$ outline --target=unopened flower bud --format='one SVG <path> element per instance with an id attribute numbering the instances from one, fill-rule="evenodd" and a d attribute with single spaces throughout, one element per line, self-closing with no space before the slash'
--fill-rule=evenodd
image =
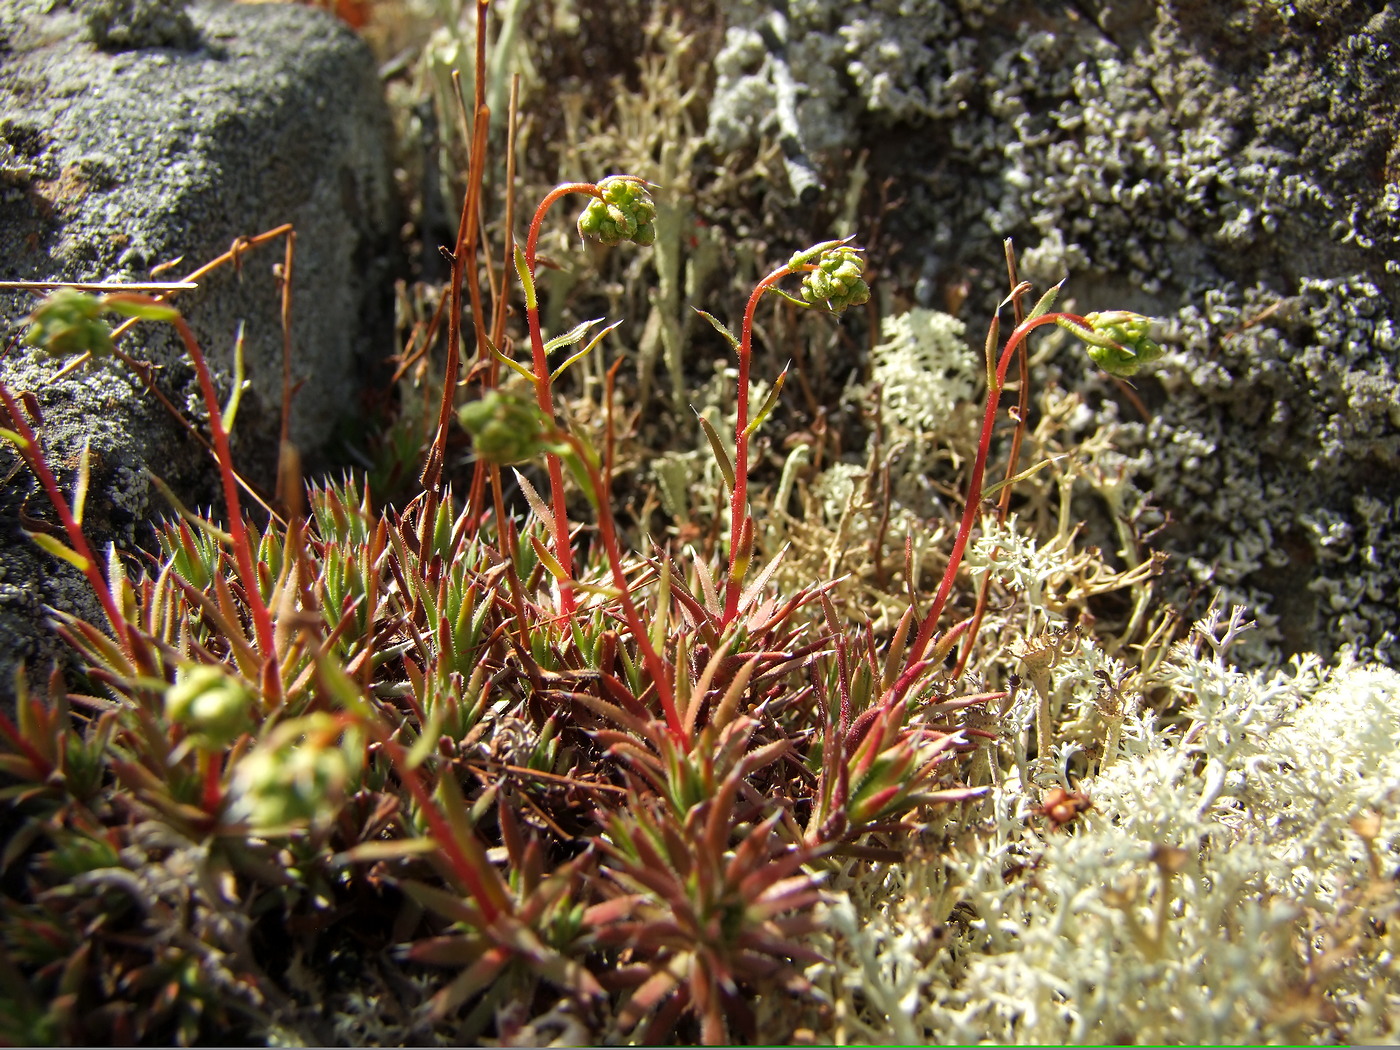
<path id="1" fill-rule="evenodd" d="M 1103 369 L 1113 375 L 1123 378 L 1133 376 L 1142 366 L 1162 357 L 1162 347 L 1150 337 L 1152 323 L 1150 318 L 1130 311 L 1108 311 L 1085 315 L 1095 338 L 1086 338 L 1084 332 L 1076 327 L 1070 329 L 1088 344 L 1088 355 Z"/>
<path id="2" fill-rule="evenodd" d="M 170 721 L 182 725 L 204 747 L 217 748 L 225 746 L 251 727 L 250 711 L 253 695 L 246 685 L 220 666 L 198 665 L 181 668 L 177 673 L 176 682 L 166 691 L 165 712 Z"/>
<path id="3" fill-rule="evenodd" d="M 815 261 L 815 269 L 805 271 L 801 290 L 803 299 L 809 303 L 824 305 L 833 312 L 840 313 L 849 307 L 863 304 L 869 300 L 870 291 L 863 277 L 864 262 L 859 249 L 841 244 L 822 251 Z"/>
<path id="4" fill-rule="evenodd" d="M 551 428 L 543 413 L 536 404 L 498 390 L 490 390 L 482 397 L 461 407 L 458 411 L 459 422 L 471 435 L 477 456 L 496 465 L 516 464 L 534 458 L 551 446 L 547 436 Z"/>
<path id="5" fill-rule="evenodd" d="M 61 288 L 46 298 L 29 316 L 31 324 L 24 337 L 24 342 L 55 357 L 77 356 L 86 353 L 98 360 L 111 355 L 113 344 L 110 327 L 100 316 L 103 309 L 101 301 L 93 296 L 71 288 Z"/>
<path id="6" fill-rule="evenodd" d="M 644 246 L 652 244 L 655 239 L 655 204 L 649 193 L 643 180 L 630 176 L 608 176 L 597 184 L 600 196 L 593 198 L 578 220 L 580 236 L 596 238 L 606 245 L 615 245 L 625 240 Z"/>
<path id="7" fill-rule="evenodd" d="M 233 783 L 236 814 L 258 829 L 282 829 L 309 823 L 322 827 L 333 819 L 344 798 L 353 771 L 346 747 L 337 741 L 340 729 L 332 715 L 316 714 L 286 724 L 237 763 Z"/>

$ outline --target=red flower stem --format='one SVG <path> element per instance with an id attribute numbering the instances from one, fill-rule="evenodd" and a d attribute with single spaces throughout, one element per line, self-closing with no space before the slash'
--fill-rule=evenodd
<path id="1" fill-rule="evenodd" d="M 0 381 L 0 393 L 13 430 L 26 442 L 18 451 L 40 481 L 64 528 L 73 549 L 84 561 L 83 572 L 91 588 L 101 604 L 114 632 L 126 655 L 135 658 L 127 624 L 83 532 L 57 483 L 35 434 L 7 386 Z"/>
<path id="2" fill-rule="evenodd" d="M 1027 427 L 1030 382 L 1028 356 L 1024 346 L 1017 359 L 1019 375 L 1018 399 L 1015 417 L 1017 424 L 1013 431 L 1010 450 L 1004 476 L 1006 483 L 998 500 L 997 515 L 998 526 L 1004 525 L 1008 515 L 1012 488 L 1010 482 L 1016 472 Z M 982 581 L 966 638 L 950 678 L 955 681 L 961 678 L 975 648 L 988 603 L 992 578 L 990 572 Z M 1004 243 L 1015 323 L 1018 327 L 1026 319 L 1022 299 L 1022 284 L 1018 279 L 1016 261 L 1010 238 Z M 999 318 L 994 317 L 992 331 L 999 331 Z M 991 557 L 996 557 L 1000 551 L 994 550 Z"/>
<path id="3" fill-rule="evenodd" d="M 591 183 L 570 183 L 558 186 L 549 192 L 539 204 L 530 225 L 524 254 L 530 285 L 527 289 L 527 319 L 532 351 L 532 364 L 538 405 L 548 419 L 554 420 L 554 413 L 550 374 L 539 317 L 537 289 L 535 285 L 537 242 L 546 213 L 555 202 L 570 194 L 580 193 L 596 197 L 601 195 L 598 187 Z M 565 571 L 565 578 L 560 580 L 560 598 L 563 611 L 570 614 L 577 608 L 572 585 L 574 566 L 561 464 L 557 455 L 551 452 L 546 455 L 551 494 L 555 553 L 556 560 Z"/>
<path id="4" fill-rule="evenodd" d="M 745 311 L 738 350 L 737 411 L 734 473 L 736 478 L 731 497 L 730 559 L 726 585 L 725 606 L 721 624 L 726 627 L 737 615 L 743 573 L 739 561 L 742 547 L 741 538 L 747 513 L 748 427 L 748 408 L 753 320 L 760 297 L 782 278 L 796 271 L 785 265 L 763 278 L 754 288 Z"/>
<path id="5" fill-rule="evenodd" d="M 272 706 L 281 700 L 281 685 L 271 612 L 262 597 L 256 565 L 242 512 L 228 435 L 223 423 L 222 413 L 204 355 L 193 332 L 182 316 L 176 314 L 171 320 L 182 340 L 195 368 L 208 415 L 227 508 L 228 526 L 235 558 L 244 587 L 245 597 L 252 618 L 260 655 L 264 661 L 263 686 L 266 706 Z"/>
<path id="6" fill-rule="evenodd" d="M 223 755 L 201 747 L 198 757 L 198 763 L 203 780 L 202 807 L 210 816 L 216 816 L 223 802 L 223 794 L 221 788 L 221 781 L 223 766 Z"/>
<path id="7" fill-rule="evenodd" d="M 446 855 L 450 864 L 477 904 L 487 925 L 494 922 L 505 909 L 460 846 L 451 825 L 431 797 L 418 775 L 417 770 L 408 765 L 406 752 L 397 742 L 383 738 L 381 742 L 397 769 L 401 779 L 418 805 L 433 834 L 433 838 Z"/>
<path id="8" fill-rule="evenodd" d="M 484 353 L 479 328 L 481 314 L 476 274 L 476 254 L 479 235 L 479 203 L 486 156 L 489 114 L 478 96 L 473 125 L 470 131 L 471 143 L 466 187 L 453 250 L 449 294 L 447 359 L 437 425 L 420 480 L 427 494 L 425 521 L 432 521 L 441 493 L 441 482 L 445 461 L 449 427 L 460 374 L 462 341 L 461 330 L 463 284 L 468 279 L 473 308 L 473 323 L 477 331 L 478 353 Z M 460 78 L 454 70 L 453 82 L 461 103 Z M 422 556 L 427 557 L 426 538 L 421 549 Z"/>
<path id="9" fill-rule="evenodd" d="M 1007 369 L 1018 347 L 1034 329 L 1065 318 L 1088 329 L 1090 323 L 1080 316 L 1066 313 L 1051 313 L 1023 322 L 1011 334 L 1000 356 L 989 392 L 978 449 L 972 469 L 963 513 L 953 548 L 939 588 L 906 659 L 905 668 L 912 667 L 922 656 L 933 636 L 938 620 L 950 594 L 979 512 L 984 475 Z"/>
<path id="10" fill-rule="evenodd" d="M 623 570 L 621 554 L 606 484 L 600 471 L 586 455 L 582 444 L 575 436 L 565 434 L 564 438 L 569 442 L 578 458 L 584 465 L 597 498 L 599 536 L 607 557 L 614 585 L 618 592 L 628 626 L 636 641 L 646 669 L 655 684 L 662 709 L 670 732 L 683 749 L 689 750 L 690 739 L 675 701 L 671 680 L 659 655 L 653 646 L 631 595 L 631 587 Z"/>

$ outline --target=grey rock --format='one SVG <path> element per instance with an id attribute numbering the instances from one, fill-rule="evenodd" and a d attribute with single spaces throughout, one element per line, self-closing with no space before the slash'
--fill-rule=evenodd
<path id="1" fill-rule="evenodd" d="M 297 231 L 292 288 L 293 376 L 301 384 L 293 403 L 291 437 L 310 463 L 353 416 L 369 362 L 382 358 L 391 340 L 391 261 L 396 222 L 388 149 L 388 118 L 372 58 L 363 43 L 332 17 L 304 6 L 102 0 L 78 10 L 38 0 L 0 0 L 0 280 L 143 281 L 153 267 L 181 260 L 159 278 L 171 280 L 228 250 L 233 241 L 291 222 Z M 31 391 L 42 416 L 41 438 L 62 483 L 68 484 L 84 441 L 91 445 L 93 485 L 85 524 L 95 545 L 133 550 L 150 539 L 150 519 L 170 512 L 144 472 L 153 470 L 190 504 L 221 508 L 212 460 L 128 370 L 115 362 L 56 379 L 56 363 L 14 344 L 36 299 L 28 292 L 0 291 L 0 307 L 11 348 L 0 364 L 0 377 L 15 391 Z M 177 300 L 215 369 L 221 398 L 230 391 L 234 342 L 241 325 L 250 384 L 239 411 L 233 449 L 242 471 L 256 483 L 269 486 L 276 461 L 283 383 L 278 273 L 285 249 L 279 240 L 208 276 Z M 0 696 L 7 696 L 20 660 L 38 677 L 62 650 L 45 627 L 47 605 L 102 620 L 80 577 L 26 540 L 20 526 L 54 519 L 43 495 L 7 448 L 0 464 Z M 196 426 L 206 419 L 192 369 L 170 326 L 143 322 L 121 340 L 127 353 L 152 365 L 159 389 Z M 98 19 L 107 45 L 124 49 L 104 52 L 93 43 L 89 20 Z"/>
<path id="2" fill-rule="evenodd" d="M 166 47 L 188 50 L 198 46 L 199 36 L 187 11 L 187 0 L 86 0 L 82 7 L 95 45 L 105 50 L 123 50 L 156 47 Z"/>
<path id="3" fill-rule="evenodd" d="M 1363 655 L 1400 662 L 1400 550 L 1394 538 L 1400 519 L 1400 40 L 1400 4 L 1353 0 L 1124 2 L 1047 5 L 1021 0 L 874 0 L 857 6 L 835 0 L 729 0 L 727 46 L 719 56 L 709 135 L 718 150 L 732 154 L 778 136 L 781 99 L 761 30 L 779 7 L 790 22 L 786 64 L 802 82 L 795 113 L 801 145 L 830 174 L 868 150 L 872 185 L 889 176 L 904 205 L 882 227 L 905 248 L 906 295 L 927 305 L 943 305 L 942 290 L 970 280 L 972 324 L 1004 295 L 1001 239 L 1015 238 L 1025 274 L 1043 287 L 1069 274 L 1067 292 L 1082 309 L 1127 308 L 1162 317 L 1171 355 L 1136 381 L 1152 421 L 1121 425 L 1117 440 L 1140 497 L 1170 512 L 1174 523 L 1156 541 L 1172 554 L 1172 596 L 1193 619 L 1216 590 L 1260 613 L 1253 654 L 1262 661 L 1293 651 L 1357 647 Z M 1055 379 L 1132 415 L 1113 388 L 1061 354 Z"/>

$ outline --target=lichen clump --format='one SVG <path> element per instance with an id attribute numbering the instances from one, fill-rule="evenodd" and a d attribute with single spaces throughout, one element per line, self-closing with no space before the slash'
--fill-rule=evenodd
<path id="1" fill-rule="evenodd" d="M 1123 759 L 1077 786 L 1090 802 L 1063 827 L 1043 815 L 1038 795 L 1011 776 L 984 802 L 980 829 L 971 833 L 952 824 L 930 830 L 925 857 L 878 878 L 849 883 L 830 911 L 832 963 L 816 978 L 841 1004 L 841 1037 L 851 1042 L 1048 1044 L 1393 1042 L 1400 1001 L 1394 963 L 1400 903 L 1393 877 L 1400 863 L 1400 674 L 1346 660 L 1329 669 L 1311 657 L 1272 673 L 1243 673 L 1231 667 L 1226 652 L 1242 622 L 1203 621 L 1192 643 L 1175 649 L 1156 682 L 1187 702 L 1180 730 L 1162 723 L 1150 708 L 1126 717 Z"/>
<path id="2" fill-rule="evenodd" d="M 1005 236 L 1016 240 L 1023 277 L 1046 284 L 1073 275 L 1066 292 L 1084 302 L 1129 289 L 1134 308 L 1161 318 L 1162 364 L 1137 389 L 1151 421 L 1082 370 L 1054 362 L 1049 367 L 1098 409 L 1080 433 L 1124 421 L 1112 439 L 1127 459 L 1124 482 L 1174 520 L 1157 541 L 1174 556 L 1165 596 L 1198 614 L 1213 593 L 1255 609 L 1261 627 L 1237 655 L 1259 667 L 1301 650 L 1335 654 L 1346 644 L 1385 662 L 1400 661 L 1400 617 L 1390 596 L 1400 589 L 1391 525 L 1400 515 L 1400 418 L 1395 411 L 1397 333 L 1400 329 L 1400 200 L 1390 169 L 1400 121 L 1396 15 L 1362 3 L 1157 5 L 1145 23 L 1106 10 L 1099 19 L 1047 20 L 1026 0 L 879 0 L 856 6 L 827 0 L 792 3 L 781 17 L 770 5 L 733 0 L 706 132 L 716 150 L 761 153 L 772 141 L 806 152 L 836 190 L 851 158 L 869 150 L 872 180 L 893 177 L 905 201 L 889 220 L 910 247 L 902 261 L 919 307 L 942 307 L 965 280 L 979 303 L 1004 294 L 994 259 Z M 784 74 L 799 86 L 784 94 Z"/>

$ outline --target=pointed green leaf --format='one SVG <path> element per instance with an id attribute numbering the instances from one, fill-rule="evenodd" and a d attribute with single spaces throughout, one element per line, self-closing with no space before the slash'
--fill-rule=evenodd
<path id="1" fill-rule="evenodd" d="M 745 430 L 746 437 L 755 433 L 775 407 L 788 373 L 788 366 L 785 366 L 765 398 L 762 404 Z"/>
<path id="2" fill-rule="evenodd" d="M 552 533 L 555 527 L 553 513 L 527 478 L 517 470 L 513 470 L 516 480 L 532 511 L 548 532 Z"/>
<path id="3" fill-rule="evenodd" d="M 433 705 L 428 715 L 427 722 L 422 728 L 418 738 L 410 749 L 404 761 L 408 769 L 415 769 L 436 752 L 446 711 L 446 704 L 439 703 Z"/>
<path id="4" fill-rule="evenodd" d="M 529 538 L 532 547 L 537 557 L 555 579 L 561 581 L 571 579 L 570 574 L 566 572 L 561 564 L 548 550 L 538 536 L 532 533 Z"/>
<path id="5" fill-rule="evenodd" d="M 354 863 L 373 862 L 381 860 L 404 858 L 433 852 L 440 847 L 430 836 L 404 839 L 365 841 L 330 858 L 333 864 L 347 865 Z"/>
<path id="6" fill-rule="evenodd" d="M 73 518 L 80 526 L 83 522 L 84 507 L 89 485 L 91 460 L 90 451 L 90 439 L 85 439 L 74 481 L 74 486 L 70 502 Z"/>
<path id="7" fill-rule="evenodd" d="M 1015 484 L 1027 479 L 1053 463 L 1068 458 L 1068 454 L 1063 454 L 1040 461 L 1011 477 L 986 487 L 983 492 L 983 499 L 988 498 L 1009 485 Z"/>
<path id="8" fill-rule="evenodd" d="M 556 336 L 545 342 L 544 349 L 547 355 L 565 346 L 575 345 L 583 340 L 594 325 L 600 322 L 603 318 L 596 318 L 582 322 L 566 333 Z"/>
<path id="9" fill-rule="evenodd" d="M 527 309 L 534 310 L 538 308 L 538 302 L 535 287 L 534 280 L 527 263 L 524 251 L 520 246 L 516 245 L 514 255 L 515 266 L 521 283 L 525 298 Z"/>
<path id="10" fill-rule="evenodd" d="M 28 530 L 23 531 L 39 546 L 47 552 L 67 562 L 83 572 L 87 572 L 92 565 L 87 559 L 52 536 L 45 533 L 32 532 Z"/>
<path id="11" fill-rule="evenodd" d="M 809 309 L 815 305 L 815 304 L 793 295 L 780 288 L 775 287 L 771 287 L 766 290 L 769 294 L 775 294 L 802 308 Z"/>
<path id="12" fill-rule="evenodd" d="M 551 381 L 557 380 L 569 366 L 589 354 L 596 347 L 607 334 L 617 328 L 623 322 L 619 320 L 609 325 L 599 333 L 581 350 L 564 361 L 551 375 Z"/>
<path id="13" fill-rule="evenodd" d="M 151 471 L 145 470 L 146 476 L 181 518 L 193 525 L 203 533 L 224 545 L 232 545 L 233 540 L 231 534 L 215 526 L 205 519 L 188 510 L 165 482 Z M 191 556 L 191 562 L 198 565 L 198 559 Z"/>
<path id="14" fill-rule="evenodd" d="M 482 924 L 482 915 L 475 904 L 452 892 L 411 879 L 398 880 L 397 885 L 404 893 L 426 909 L 435 913 L 450 921 L 461 923 L 470 928 L 479 928 Z"/>
<path id="15" fill-rule="evenodd" d="M 533 385 L 536 383 L 536 378 L 533 372 L 525 366 L 499 351 L 493 348 L 492 352 L 497 360 L 509 367 Z"/>
<path id="16" fill-rule="evenodd" d="M 696 412 L 701 427 L 710 443 L 717 463 L 731 492 L 735 486 L 735 471 L 732 461 L 722 443 L 719 435 L 706 417 Z"/>
<path id="17" fill-rule="evenodd" d="M 234 345 L 234 372 L 232 389 L 221 416 L 224 429 L 228 434 L 233 431 L 236 416 L 243 392 L 247 385 L 245 378 L 244 339 L 244 323 L 240 320 L 237 328 Z"/>
<path id="18" fill-rule="evenodd" d="M 795 253 L 790 259 L 787 265 L 789 270 L 796 271 L 811 263 L 824 253 L 841 246 L 848 244 L 854 239 L 854 234 L 845 238 L 826 241 Z"/>
<path id="19" fill-rule="evenodd" d="M 1026 319 L 1033 320 L 1049 312 L 1053 306 L 1067 278 L 1065 278 L 1049 289 L 1039 300 Z"/>
<path id="20" fill-rule="evenodd" d="M 7 428 L 0 427 L 0 437 L 12 444 L 21 451 L 27 450 L 30 446 L 30 442 L 21 435 L 14 431 Z"/>
<path id="21" fill-rule="evenodd" d="M 101 300 L 103 307 L 123 317 L 149 321 L 168 322 L 179 316 L 179 310 L 165 303 L 155 301 L 146 296 L 132 293 L 113 293 L 106 296 Z"/>
<path id="22" fill-rule="evenodd" d="M 714 328 L 720 334 L 728 341 L 731 347 L 737 352 L 740 347 L 740 340 L 721 322 L 717 318 L 705 311 L 694 307 L 695 312 L 707 320 Z"/>

